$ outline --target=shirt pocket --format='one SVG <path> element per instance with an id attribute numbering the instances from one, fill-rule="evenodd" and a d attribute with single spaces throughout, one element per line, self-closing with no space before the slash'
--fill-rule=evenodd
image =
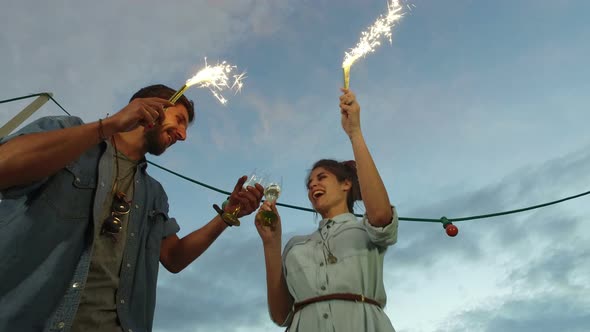
<path id="1" fill-rule="evenodd" d="M 338 259 L 345 259 L 357 256 L 364 256 L 368 255 L 369 250 L 374 247 L 365 229 L 362 225 L 355 225 L 341 228 L 335 231 L 329 238 L 329 245 L 332 252 Z"/>
<path id="2" fill-rule="evenodd" d="M 59 218 L 64 220 L 73 219 L 89 219 L 92 215 L 96 185 L 96 167 L 90 167 L 86 169 L 76 162 L 67 166 L 50 178 L 41 191 L 40 199 L 46 202 Z"/>
<path id="3" fill-rule="evenodd" d="M 300 271 L 308 269 L 315 266 L 315 252 L 310 238 L 309 238 L 293 243 L 286 255 L 285 260 L 286 274 L 295 274 Z"/>

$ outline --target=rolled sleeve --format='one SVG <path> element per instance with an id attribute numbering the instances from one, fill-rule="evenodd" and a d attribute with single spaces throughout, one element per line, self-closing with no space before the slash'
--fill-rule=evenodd
<path id="1" fill-rule="evenodd" d="M 175 218 L 170 218 L 166 220 L 165 220 L 164 224 L 163 237 L 164 238 L 177 233 L 180 231 L 180 227 Z"/>
<path id="2" fill-rule="evenodd" d="M 366 230 L 368 234 L 371 241 L 376 245 L 383 247 L 389 246 L 395 244 L 397 241 L 398 227 L 399 223 L 398 216 L 396 210 L 394 206 L 392 206 L 392 218 L 391 223 L 383 227 L 379 226 L 374 226 L 370 223 L 366 214 L 365 214 L 363 218 L 362 223 Z"/>
<path id="3" fill-rule="evenodd" d="M 4 137 L 0 138 L 0 144 L 3 144 L 7 142 L 16 137 L 28 134 L 37 133 L 60 129 L 71 127 L 83 124 L 83 121 L 79 117 L 69 116 L 51 116 L 40 118 L 32 122 L 20 129 L 14 133 Z"/>
<path id="4" fill-rule="evenodd" d="M 39 133 L 71 127 L 83 124 L 83 122 L 80 118 L 71 116 L 52 116 L 48 117 L 42 117 L 30 123 L 14 133 L 4 137 L 0 138 L 0 145 L 1 145 L 19 136 L 36 133 Z M 47 177 L 29 184 L 11 187 L 0 192 L 0 198 L 9 199 L 17 198 L 28 194 L 40 188 L 48 179 Z"/>
<path id="5" fill-rule="evenodd" d="M 157 201 L 158 203 L 156 209 L 156 214 L 163 216 L 162 238 L 165 238 L 169 236 L 177 233 L 180 231 L 180 227 L 175 218 L 172 218 L 168 216 L 169 207 L 168 198 L 164 190 L 158 182 L 160 195 Z"/>
<path id="6" fill-rule="evenodd" d="M 43 178 L 43 179 L 27 185 L 20 186 L 16 186 L 0 191 L 0 199 L 15 199 L 19 197 L 24 196 L 40 188 L 49 178 Z"/>

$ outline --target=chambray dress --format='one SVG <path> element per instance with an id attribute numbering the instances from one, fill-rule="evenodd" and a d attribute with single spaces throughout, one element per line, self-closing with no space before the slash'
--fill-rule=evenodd
<path id="1" fill-rule="evenodd" d="M 386 295 L 383 282 L 383 260 L 387 247 L 394 244 L 397 240 L 398 218 L 394 208 L 392 222 L 384 227 L 374 227 L 368 221 L 366 216 L 360 221 L 351 213 L 342 214 L 330 219 L 320 221 L 318 230 L 309 235 L 294 237 L 286 244 L 283 255 L 283 270 L 290 293 L 296 302 L 323 295 L 338 293 L 349 293 L 360 294 L 384 304 L 386 303 Z M 392 324 L 382 309 L 375 305 L 341 300 L 331 300 L 309 304 L 295 314 L 290 314 L 283 326 L 289 326 L 289 332 L 309 332 L 322 331 L 353 332 L 368 331 L 375 332 L 394 331 Z M 328 258 L 330 252 L 337 257 L 337 263 L 330 264 Z"/>

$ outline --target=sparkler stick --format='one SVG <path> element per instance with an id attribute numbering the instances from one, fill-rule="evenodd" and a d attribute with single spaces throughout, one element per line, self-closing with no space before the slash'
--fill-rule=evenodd
<path id="1" fill-rule="evenodd" d="M 374 24 L 361 34 L 361 38 L 356 47 L 349 52 L 345 52 L 345 57 L 342 64 L 343 72 L 344 88 L 348 90 L 350 78 L 350 68 L 355 61 L 369 53 L 374 52 L 376 47 L 380 45 L 380 41 L 381 37 L 386 37 L 391 44 L 392 29 L 396 21 L 398 21 L 403 15 L 400 0 L 391 0 L 388 4 L 388 11 L 387 15 L 380 15 Z"/>
<path id="2" fill-rule="evenodd" d="M 220 94 L 225 89 L 235 90 L 236 93 L 240 91 L 243 86 L 242 80 L 243 80 L 245 74 L 243 73 L 231 76 L 234 81 L 230 86 L 228 74 L 229 76 L 236 66 L 231 65 L 224 61 L 214 66 L 209 66 L 205 60 L 205 66 L 191 78 L 187 80 L 185 84 L 177 91 L 174 94 L 169 100 L 171 103 L 175 103 L 184 93 L 191 86 L 196 85 L 201 88 L 203 87 L 208 88 L 220 103 L 224 104 L 228 101 Z"/>
<path id="3" fill-rule="evenodd" d="M 177 91 L 175 93 L 169 100 L 171 103 L 175 104 L 176 102 L 184 93 L 189 87 L 189 86 L 185 84 Z"/>
<path id="4" fill-rule="evenodd" d="M 347 67 L 343 67 L 343 74 L 344 88 L 347 89 L 349 88 L 350 74 L 350 67 L 352 66 L 345 66 Z"/>

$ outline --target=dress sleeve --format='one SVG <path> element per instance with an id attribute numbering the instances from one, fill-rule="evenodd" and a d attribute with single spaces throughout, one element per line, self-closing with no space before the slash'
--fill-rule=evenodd
<path id="1" fill-rule="evenodd" d="M 370 223 L 366 214 L 363 216 L 362 223 L 366 230 L 368 234 L 370 239 L 374 244 L 382 247 L 386 247 L 395 244 L 397 241 L 398 226 L 399 224 L 398 216 L 396 210 L 394 206 L 392 206 L 392 218 L 391 223 L 383 227 L 379 226 L 374 226 Z"/>

